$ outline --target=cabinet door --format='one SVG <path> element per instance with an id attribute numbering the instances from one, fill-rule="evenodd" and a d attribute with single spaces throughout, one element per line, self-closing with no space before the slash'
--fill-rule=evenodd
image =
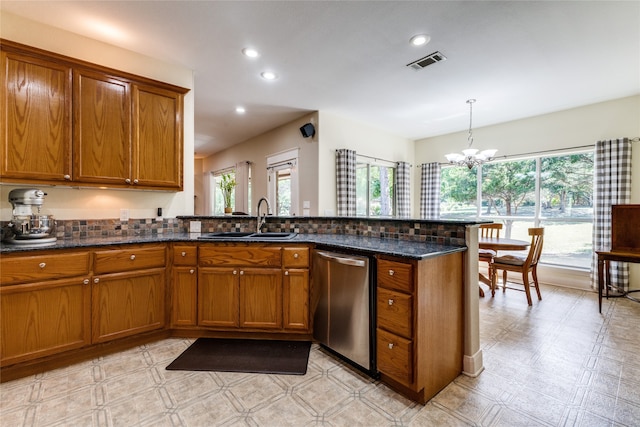
<path id="1" fill-rule="evenodd" d="M 197 322 L 197 272 L 196 267 L 173 267 L 172 286 L 171 322 L 173 326 L 195 326 Z"/>
<path id="2" fill-rule="evenodd" d="M 282 273 L 280 269 L 260 268 L 246 268 L 240 270 L 240 327 L 245 328 L 270 329 L 282 329 Z"/>
<path id="3" fill-rule="evenodd" d="M 308 331 L 309 325 L 309 273 L 308 269 L 288 269 L 284 271 L 283 286 L 284 327 L 286 329 Z"/>
<path id="4" fill-rule="evenodd" d="M 0 317 L 2 326 L 0 344 L 0 364 L 4 366 L 15 363 L 82 347 L 90 342 L 90 289 L 88 277 L 75 278 L 29 284 L 0 287 Z"/>
<path id="5" fill-rule="evenodd" d="M 130 86 L 127 82 L 105 74 L 82 70 L 74 70 L 74 181 L 126 185 L 131 183 L 131 132 L 130 121 L 131 107 Z"/>
<path id="6" fill-rule="evenodd" d="M 165 285 L 165 269 L 156 269 L 104 275 L 94 278 L 92 293 L 92 339 L 94 343 L 102 342 L 164 327 Z"/>
<path id="7" fill-rule="evenodd" d="M 233 268 L 199 268 L 198 275 L 198 325 L 203 326 L 207 326 L 229 328 L 237 328 L 239 325 L 239 311 L 238 270 Z"/>
<path id="8" fill-rule="evenodd" d="M 1 55 L 2 69 L 0 120 L 2 131 L 2 144 L 0 156 L 1 169 L 0 173 L 3 178 L 13 178 L 31 180 L 62 181 L 71 179 L 71 99 L 72 75 L 70 67 L 18 54 L 3 51 Z"/>
<path id="9" fill-rule="evenodd" d="M 133 181 L 135 185 L 171 188 L 181 191 L 183 184 L 183 150 L 182 121 L 182 95 L 168 90 L 140 85 L 133 85 Z"/>

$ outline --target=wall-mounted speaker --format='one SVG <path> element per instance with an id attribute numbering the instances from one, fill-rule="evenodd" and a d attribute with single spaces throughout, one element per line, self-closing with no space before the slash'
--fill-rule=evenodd
<path id="1" fill-rule="evenodd" d="M 303 137 L 305 138 L 309 137 L 313 137 L 315 134 L 315 128 L 313 124 L 311 123 L 307 123 L 300 128 L 300 131 Z"/>

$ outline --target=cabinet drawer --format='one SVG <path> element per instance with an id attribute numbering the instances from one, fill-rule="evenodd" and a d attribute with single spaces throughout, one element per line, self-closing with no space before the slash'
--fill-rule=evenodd
<path id="1" fill-rule="evenodd" d="M 377 362 L 379 371 L 397 380 L 406 385 L 413 384 L 413 343 L 412 341 L 387 332 L 378 328 L 377 331 Z"/>
<path id="2" fill-rule="evenodd" d="M 382 286 L 388 288 L 401 290 L 409 292 L 413 292 L 413 267 L 411 264 L 403 263 L 382 259 L 378 259 L 377 276 L 378 286 Z"/>
<path id="3" fill-rule="evenodd" d="M 173 246 L 173 265 L 197 265 L 197 246 Z"/>
<path id="4" fill-rule="evenodd" d="M 133 247 L 129 249 L 98 251 L 94 252 L 94 274 L 100 274 L 124 271 L 140 270 L 150 268 L 165 266 L 165 245 L 161 246 L 139 247 Z"/>
<path id="5" fill-rule="evenodd" d="M 89 273 L 89 252 L 72 253 L 48 255 L 6 257 L 0 258 L 0 284 L 5 285 L 52 279 L 85 275 Z"/>
<path id="6" fill-rule="evenodd" d="M 411 295 L 393 291 L 382 288 L 378 288 L 377 301 L 377 306 L 378 326 L 381 328 L 407 338 L 412 338 L 412 329 L 413 317 L 412 313 L 413 303 L 413 299 Z"/>
<path id="7" fill-rule="evenodd" d="M 278 246 L 267 246 L 263 247 L 247 246 L 200 246 L 199 251 L 199 263 L 203 266 L 249 266 L 272 267 L 281 267 L 281 248 Z"/>
<path id="8" fill-rule="evenodd" d="M 294 248 L 283 248 L 283 263 L 284 267 L 293 268 L 309 268 L 309 248 L 305 247 L 298 247 Z"/>

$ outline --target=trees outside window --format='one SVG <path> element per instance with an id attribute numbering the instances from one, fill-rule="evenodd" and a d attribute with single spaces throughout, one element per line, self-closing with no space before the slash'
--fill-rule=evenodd
<path id="1" fill-rule="evenodd" d="M 566 155 L 538 157 L 530 159 L 493 162 L 471 169 L 453 167 L 443 168 L 441 179 L 441 218 L 446 219 L 489 219 L 505 224 L 501 236 L 529 241 L 527 229 L 531 227 L 545 227 L 545 242 L 541 263 L 589 269 L 590 265 L 593 212 L 593 152 L 585 152 Z"/>
<path id="2" fill-rule="evenodd" d="M 356 215 L 370 217 L 393 217 L 395 210 L 395 190 L 394 186 L 395 178 L 395 167 L 385 166 L 358 161 L 356 167 Z"/>

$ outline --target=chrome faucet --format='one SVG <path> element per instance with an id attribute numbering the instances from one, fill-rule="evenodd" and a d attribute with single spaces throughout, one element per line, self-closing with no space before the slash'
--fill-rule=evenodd
<path id="1" fill-rule="evenodd" d="M 257 228 L 256 232 L 260 234 L 262 226 L 265 224 L 267 214 L 268 215 L 271 215 L 271 209 L 270 204 L 267 198 L 263 197 L 258 201 L 257 208 Z M 265 214 L 261 216 L 260 215 L 260 211 L 261 205 L 263 201 L 265 202 L 267 206 L 267 210 Z"/>

